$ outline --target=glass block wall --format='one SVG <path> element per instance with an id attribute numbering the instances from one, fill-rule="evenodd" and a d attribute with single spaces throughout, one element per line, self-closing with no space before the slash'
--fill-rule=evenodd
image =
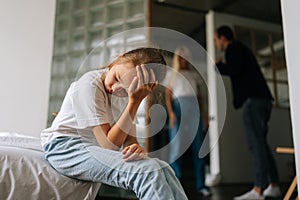
<path id="1" fill-rule="evenodd" d="M 51 81 L 49 107 L 48 125 L 50 125 L 53 119 L 52 113 L 59 111 L 64 96 L 71 82 L 75 80 L 80 66 L 88 54 L 92 51 L 88 65 L 95 69 L 100 64 L 99 57 L 104 56 L 110 56 L 118 53 L 126 49 L 129 44 L 134 44 L 134 42 L 145 42 L 145 37 L 129 37 L 116 39 L 106 42 L 105 47 L 110 51 L 105 51 L 106 55 L 100 55 L 104 51 L 93 50 L 99 43 L 116 34 L 131 29 L 146 26 L 146 18 L 147 0 L 57 0 L 56 7 L 56 13 L 53 56 L 51 77 Z"/>

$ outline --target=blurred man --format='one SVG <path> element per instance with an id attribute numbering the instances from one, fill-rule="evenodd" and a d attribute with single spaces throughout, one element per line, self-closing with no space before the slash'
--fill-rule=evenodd
<path id="1" fill-rule="evenodd" d="M 262 73 L 255 57 L 249 48 L 248 48 L 239 41 L 235 40 L 233 32 L 228 26 L 222 26 L 217 29 L 214 37 L 215 45 L 217 49 L 225 53 L 225 62 L 222 62 L 220 58 L 216 63 L 218 69 L 221 74 L 229 76 L 231 81 L 233 96 L 233 104 L 236 109 L 243 107 L 243 118 L 247 141 L 250 151 L 253 157 L 255 172 L 254 186 L 250 191 L 240 196 L 233 198 L 237 200 L 252 200 L 264 199 L 266 196 L 271 197 L 278 197 L 281 193 L 278 185 L 279 179 L 276 164 L 267 142 L 268 124 L 271 114 L 273 98 Z"/>

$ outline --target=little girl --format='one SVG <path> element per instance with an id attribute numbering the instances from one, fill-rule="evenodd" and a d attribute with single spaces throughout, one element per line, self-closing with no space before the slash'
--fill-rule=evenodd
<path id="1" fill-rule="evenodd" d="M 41 135 L 42 145 L 44 149 L 46 159 L 57 171 L 69 177 L 87 181 L 99 182 L 134 191 L 138 199 L 151 200 L 183 200 L 187 198 L 178 180 L 167 163 L 157 159 L 147 157 L 145 151 L 139 144 L 136 138 L 136 131 L 133 121 L 141 101 L 149 94 L 165 76 L 165 61 L 159 50 L 152 48 L 139 48 L 123 54 L 118 57 L 104 69 L 87 72 L 77 81 L 70 85 L 60 110 L 50 128 L 44 130 Z M 115 97 L 122 98 L 126 97 L 127 102 L 124 108 L 112 102 Z M 113 112 L 114 106 L 123 111 L 118 116 Z"/>

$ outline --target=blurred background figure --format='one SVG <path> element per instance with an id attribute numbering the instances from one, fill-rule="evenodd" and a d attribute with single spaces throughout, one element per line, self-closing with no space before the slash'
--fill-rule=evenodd
<path id="1" fill-rule="evenodd" d="M 190 68 L 190 64 L 187 60 L 191 58 L 191 52 L 185 47 L 176 48 L 173 58 L 173 65 L 174 71 L 170 70 L 167 74 L 166 80 L 168 81 L 165 93 L 166 95 L 166 104 L 168 113 L 169 121 L 170 158 L 169 156 L 171 166 L 174 170 L 176 175 L 180 180 L 182 177 L 182 156 L 180 157 L 186 149 L 185 147 L 191 144 L 186 144 L 186 141 L 192 140 L 191 148 L 196 186 L 198 193 L 203 196 L 208 196 L 212 194 L 209 189 L 205 184 L 205 158 L 199 158 L 199 151 L 204 139 L 204 126 L 207 125 L 207 120 L 204 121 L 202 112 L 204 111 L 200 90 L 200 86 L 202 82 L 200 76 Z M 200 118 L 196 117 L 200 114 Z M 192 87 L 187 87 L 188 84 Z M 197 105 L 199 109 L 195 108 Z M 194 102 L 197 102 L 196 106 Z"/>
<path id="2" fill-rule="evenodd" d="M 218 50 L 225 52 L 225 63 L 219 59 L 216 62 L 217 68 L 221 74 L 230 76 L 233 94 L 233 104 L 236 109 L 243 107 L 243 120 L 249 149 L 253 157 L 255 173 L 254 187 L 249 191 L 242 195 L 235 197 L 236 200 L 263 199 L 266 197 L 271 197 L 278 198 L 281 194 L 278 184 L 279 182 L 277 167 L 267 140 L 268 124 L 272 109 L 272 102 L 273 98 L 255 57 L 253 53 L 243 44 L 235 39 L 233 32 L 229 26 L 220 26 L 216 31 L 214 37 L 215 45 Z"/>

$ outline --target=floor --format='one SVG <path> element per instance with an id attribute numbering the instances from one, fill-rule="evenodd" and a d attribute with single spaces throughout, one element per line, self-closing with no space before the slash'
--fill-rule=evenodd
<path id="1" fill-rule="evenodd" d="M 244 192 L 248 191 L 251 187 L 251 185 L 249 184 L 244 184 L 226 185 L 222 185 L 215 187 L 211 187 L 212 195 L 209 197 L 202 197 L 197 194 L 192 188 L 190 184 L 184 183 L 183 184 L 183 185 L 187 195 L 188 195 L 188 199 L 193 200 L 232 200 L 234 196 L 241 194 Z M 97 200 L 136 200 L 136 198 L 132 197 L 110 197 L 100 196 L 95 199 Z M 281 189 L 284 193 L 287 189 L 287 184 L 281 184 Z M 281 198 L 275 199 L 265 199 L 268 200 L 282 200 L 283 198 L 282 196 Z M 291 199 L 291 200 L 295 199 L 296 194 L 295 193 Z"/>
<path id="2" fill-rule="evenodd" d="M 252 186 L 251 183 L 247 184 L 237 184 L 223 185 L 219 185 L 215 187 L 211 187 L 212 195 L 209 197 L 203 197 L 198 194 L 195 188 L 195 181 L 193 176 L 193 172 L 189 155 L 187 155 L 183 163 L 188 163 L 183 166 L 184 171 L 181 183 L 187 195 L 189 200 L 232 200 L 234 196 L 237 196 L 244 193 L 251 189 Z M 115 188 L 110 187 L 106 187 L 106 192 L 104 193 L 100 191 L 100 196 L 95 199 L 98 200 L 121 200 L 123 199 L 136 200 L 135 196 L 132 192 L 128 191 L 121 191 L 121 195 Z M 285 183 L 280 185 L 282 193 L 284 193 L 287 191 L 289 183 Z M 107 197 L 106 193 L 113 194 L 114 197 Z M 282 200 L 283 197 L 276 199 L 272 200 Z M 291 198 L 295 200 L 295 197 Z"/>

